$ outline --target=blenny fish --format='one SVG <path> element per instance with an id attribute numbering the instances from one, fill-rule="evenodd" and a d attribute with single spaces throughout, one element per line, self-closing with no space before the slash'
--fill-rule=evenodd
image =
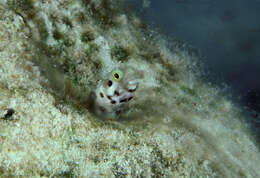
<path id="1" fill-rule="evenodd" d="M 129 70 L 124 70 L 117 68 L 108 74 L 107 78 L 103 80 L 99 83 L 95 92 L 95 113 L 106 118 L 109 117 L 117 117 L 124 109 L 128 102 L 129 102 L 134 98 L 134 94 L 138 87 L 139 83 L 137 79 L 133 79 L 133 76 L 135 76 L 133 71 Z"/>

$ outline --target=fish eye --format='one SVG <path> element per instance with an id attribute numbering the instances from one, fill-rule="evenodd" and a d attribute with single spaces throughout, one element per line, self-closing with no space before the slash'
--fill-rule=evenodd
<path id="1" fill-rule="evenodd" d="M 111 87 L 113 83 L 110 79 L 107 84 L 110 88 Z"/>
<path id="2" fill-rule="evenodd" d="M 114 81 L 118 82 L 122 79 L 123 75 L 122 71 L 118 70 L 116 70 L 112 72 L 112 77 Z"/>

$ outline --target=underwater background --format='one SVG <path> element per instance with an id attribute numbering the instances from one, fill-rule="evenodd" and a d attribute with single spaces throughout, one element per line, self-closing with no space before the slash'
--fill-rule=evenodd
<path id="1" fill-rule="evenodd" d="M 137 1 L 133 0 L 133 4 L 138 10 L 140 14 L 147 23 L 158 28 L 169 37 L 183 42 L 198 53 L 203 64 L 206 69 L 209 81 L 225 88 L 227 94 L 231 96 L 233 100 L 240 104 L 253 118 L 253 126 L 257 131 L 258 137 L 260 137 L 260 120 L 258 112 L 260 112 L 260 82 L 259 78 L 260 74 L 260 23 L 259 19 L 260 15 L 260 0 L 245 1 L 241 0 L 232 0 L 228 1 L 222 0 L 217 1 L 207 0 L 200 0 L 196 1 L 188 0 L 170 0 L 158 1 L 154 0 L 146 1 Z"/>

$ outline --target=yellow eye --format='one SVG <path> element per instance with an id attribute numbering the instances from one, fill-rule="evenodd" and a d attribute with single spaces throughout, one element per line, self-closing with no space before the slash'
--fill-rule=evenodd
<path id="1" fill-rule="evenodd" d="M 123 77 L 123 75 L 122 71 L 118 70 L 116 70 L 112 72 L 112 78 L 115 82 L 119 82 Z"/>

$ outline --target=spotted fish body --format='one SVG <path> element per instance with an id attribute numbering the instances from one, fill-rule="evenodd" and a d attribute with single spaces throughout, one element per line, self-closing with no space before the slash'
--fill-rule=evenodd
<path id="1" fill-rule="evenodd" d="M 95 92 L 95 110 L 97 114 L 102 116 L 105 117 L 115 117 L 121 113 L 125 107 L 127 103 L 131 101 L 134 97 L 134 93 L 137 89 L 138 88 L 138 84 L 137 80 L 128 78 L 125 74 L 128 74 L 126 73 L 122 73 L 121 70 L 116 69 L 109 74 L 107 79 L 101 81 L 97 88 Z"/>

